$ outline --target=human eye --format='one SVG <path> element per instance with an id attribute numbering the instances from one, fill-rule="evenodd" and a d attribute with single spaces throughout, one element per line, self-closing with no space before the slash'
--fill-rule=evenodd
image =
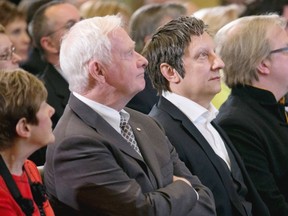
<path id="1" fill-rule="evenodd" d="M 134 54 L 135 50 L 133 49 L 129 51 L 128 54 L 130 56 L 132 56 Z"/>
<path id="2" fill-rule="evenodd" d="M 65 27 L 68 31 L 71 27 L 72 29 L 72 25 L 73 27 L 76 23 L 76 21 L 72 20 L 68 21 L 65 25 Z"/>
<path id="3" fill-rule="evenodd" d="M 198 53 L 197 58 L 197 59 L 202 60 L 206 59 L 207 57 L 208 59 L 209 53 L 205 51 L 202 51 Z"/>
<path id="4" fill-rule="evenodd" d="M 13 36 L 14 35 L 20 35 L 21 33 L 21 29 L 16 29 L 11 32 Z"/>
<path id="5" fill-rule="evenodd" d="M 8 60 L 10 55 L 10 50 L 9 52 L 8 48 L 4 50 L 0 55 L 0 60 Z"/>
<path id="6" fill-rule="evenodd" d="M 0 60 L 7 60 L 9 55 L 8 53 L 2 53 L 4 54 L 0 54 Z"/>

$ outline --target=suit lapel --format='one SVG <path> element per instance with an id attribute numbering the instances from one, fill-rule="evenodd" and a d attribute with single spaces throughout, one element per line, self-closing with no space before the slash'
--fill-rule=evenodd
<path id="1" fill-rule="evenodd" d="M 210 145 L 196 127 L 185 114 L 184 114 L 174 105 L 169 101 L 166 99 L 162 97 L 158 105 L 159 105 L 159 109 L 163 110 L 165 112 L 169 115 L 176 121 L 180 121 L 183 126 L 190 135 L 196 140 L 198 144 L 203 150 L 220 175 L 221 175 L 222 171 L 223 168 L 221 162 L 220 164 L 219 159 L 218 157 L 213 150 Z"/>
<path id="2" fill-rule="evenodd" d="M 230 177 L 227 173 L 228 172 L 223 172 L 223 169 L 225 169 L 222 164 L 219 157 L 216 154 L 207 141 L 199 131 L 193 123 L 191 123 L 190 119 L 179 110 L 178 108 L 165 98 L 161 97 L 158 104 L 159 109 L 160 109 L 165 112 L 169 115 L 176 121 L 180 121 L 189 134 L 194 137 L 198 144 L 203 150 L 215 168 L 224 185 L 232 201 L 238 199 L 238 195 L 235 191 L 234 186 L 231 184 Z M 235 205 L 236 208 L 241 212 L 243 212 L 243 209 L 239 206 Z M 225 141 L 227 140 L 224 141 L 225 145 L 226 145 Z M 234 202 L 231 203 L 235 204 Z"/>
<path id="3" fill-rule="evenodd" d="M 138 160 L 144 161 L 143 160 L 136 152 L 118 132 L 111 126 L 96 112 L 77 98 L 72 94 L 71 93 L 70 98 L 68 104 L 69 104 L 71 109 L 75 112 L 76 115 L 80 118 L 88 125 L 92 128 L 103 137 L 110 143 L 115 144 L 113 143 L 117 143 L 117 148 L 118 148 L 125 153 L 130 156 Z"/>

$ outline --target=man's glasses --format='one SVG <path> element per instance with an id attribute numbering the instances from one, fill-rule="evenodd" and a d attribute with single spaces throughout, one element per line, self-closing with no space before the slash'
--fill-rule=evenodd
<path id="1" fill-rule="evenodd" d="M 270 54 L 282 52 L 288 52 L 288 47 L 283 47 L 285 48 L 281 48 L 270 51 Z"/>
<path id="2" fill-rule="evenodd" d="M 16 50 L 14 46 L 13 46 L 8 50 L 6 51 L 2 54 L 0 54 L 0 61 L 9 61 L 13 58 L 12 57 Z"/>
<path id="3" fill-rule="evenodd" d="M 50 36 L 54 34 L 62 29 L 66 30 L 66 31 L 70 30 L 71 27 L 77 23 L 77 21 L 73 20 L 68 21 L 64 26 L 63 26 L 55 30 L 50 32 L 47 34 L 46 35 L 46 36 Z"/>

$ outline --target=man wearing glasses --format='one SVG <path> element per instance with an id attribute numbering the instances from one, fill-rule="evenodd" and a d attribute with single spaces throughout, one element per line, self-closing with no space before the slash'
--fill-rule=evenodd
<path id="1" fill-rule="evenodd" d="M 53 126 L 54 128 L 63 112 L 68 100 L 70 93 L 68 87 L 67 78 L 63 74 L 59 65 L 59 55 L 61 39 L 64 34 L 77 22 L 81 19 L 80 13 L 74 5 L 67 3 L 53 1 L 44 5 L 37 10 L 31 22 L 30 30 L 33 40 L 34 46 L 39 49 L 42 56 L 48 64 L 43 72 L 39 72 L 45 83 L 45 87 L 47 88 L 48 94 L 47 102 L 55 109 L 55 113 L 52 118 Z M 35 158 L 30 158 L 38 165 L 43 165 L 45 161 L 45 150 L 42 154 L 36 153 Z"/>
<path id="2" fill-rule="evenodd" d="M 216 120 L 220 125 L 225 130 L 243 158 L 245 165 L 250 176 L 263 200 L 269 208 L 271 215 L 279 215 L 283 216 L 288 215 L 288 132 L 287 118 L 284 105 L 281 100 L 288 91 L 288 37 L 285 31 L 286 22 L 276 14 L 245 17 L 238 19 L 220 29 L 216 35 L 217 52 L 225 63 L 224 74 L 226 83 L 232 90 L 231 94 L 228 99 L 222 106 Z"/>
<path id="3" fill-rule="evenodd" d="M 17 68 L 19 67 L 19 63 L 21 59 L 16 53 L 15 55 L 15 48 L 9 38 L 5 33 L 5 29 L 1 24 L 0 27 L 0 70 L 5 69 L 12 69 Z"/>

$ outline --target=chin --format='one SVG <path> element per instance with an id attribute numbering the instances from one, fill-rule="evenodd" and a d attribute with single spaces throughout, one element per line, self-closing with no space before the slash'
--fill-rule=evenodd
<path id="1" fill-rule="evenodd" d="M 52 134 L 49 140 L 49 143 L 48 141 L 46 145 L 51 144 L 55 142 L 55 138 L 54 134 Z"/>

